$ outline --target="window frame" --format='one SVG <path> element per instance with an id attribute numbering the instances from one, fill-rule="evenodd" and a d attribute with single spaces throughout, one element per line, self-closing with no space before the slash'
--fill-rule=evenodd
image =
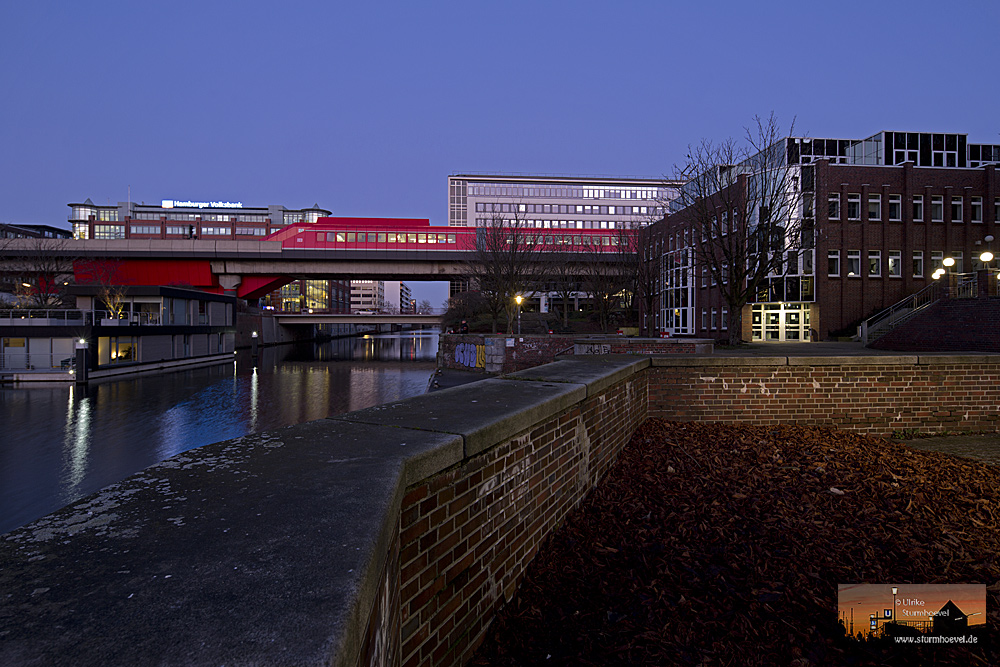
<path id="1" fill-rule="evenodd" d="M 951 222 L 956 223 L 964 223 L 964 197 L 962 196 L 952 195 L 950 203 Z"/>
<path id="2" fill-rule="evenodd" d="M 846 256 L 846 267 L 847 273 L 845 277 L 861 279 L 861 251 L 848 249 Z M 856 267 L 856 271 L 851 270 L 853 263 Z"/>
<path id="3" fill-rule="evenodd" d="M 930 218 L 931 222 L 944 222 L 944 195 L 931 195 L 931 205 Z"/>
<path id="4" fill-rule="evenodd" d="M 881 250 L 868 250 L 867 255 L 867 263 L 868 267 L 867 276 L 870 278 L 882 278 Z"/>
<path id="5" fill-rule="evenodd" d="M 840 249 L 835 250 L 828 250 L 827 255 L 827 277 L 841 277 L 841 260 Z M 836 271 L 831 273 L 831 262 L 836 261 Z"/>
<path id="6" fill-rule="evenodd" d="M 890 278 L 902 278 L 902 268 L 901 264 L 902 260 L 902 252 L 899 250 L 891 250 L 888 252 L 887 267 L 887 276 Z M 895 266 L 895 272 L 893 269 Z"/>
<path id="7" fill-rule="evenodd" d="M 830 193 L 828 196 L 827 216 L 829 220 L 841 220 L 841 197 L 840 193 Z"/>
<path id="8" fill-rule="evenodd" d="M 912 272 L 912 276 L 916 278 L 922 278 L 924 275 L 924 259 L 922 250 L 914 250 L 912 254 L 912 262 L 911 266 Z"/>
<path id="9" fill-rule="evenodd" d="M 881 211 L 882 207 L 882 198 L 880 194 L 869 194 L 867 204 L 867 217 L 868 221 L 881 221 L 882 219 Z"/>
<path id="10" fill-rule="evenodd" d="M 848 196 L 846 218 L 849 221 L 861 221 L 861 193 L 849 193 Z"/>
<path id="11" fill-rule="evenodd" d="M 888 213 L 888 220 L 891 222 L 898 222 L 902 221 L 902 195 L 896 194 L 889 194 Z"/>
<path id="12" fill-rule="evenodd" d="M 923 195 L 913 195 L 911 204 L 912 222 L 924 222 L 924 199 Z"/>
<path id="13" fill-rule="evenodd" d="M 983 198 L 980 196 L 972 196 L 970 199 L 970 222 L 974 224 L 983 224 Z"/>

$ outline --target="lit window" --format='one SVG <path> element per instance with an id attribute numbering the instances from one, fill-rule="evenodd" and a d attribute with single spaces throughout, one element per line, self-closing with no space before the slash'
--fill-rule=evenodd
<path id="1" fill-rule="evenodd" d="M 888 277 L 901 277 L 901 251 L 889 251 L 888 260 Z"/>
<path id="2" fill-rule="evenodd" d="M 847 250 L 847 273 L 848 277 L 860 277 L 860 250 Z"/>
<path id="3" fill-rule="evenodd" d="M 877 250 L 870 250 L 868 253 L 868 275 L 871 277 L 881 277 L 881 252 Z"/>

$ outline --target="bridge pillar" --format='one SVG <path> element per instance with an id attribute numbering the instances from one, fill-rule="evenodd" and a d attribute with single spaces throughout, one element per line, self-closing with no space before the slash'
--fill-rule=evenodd
<path id="1" fill-rule="evenodd" d="M 224 274 L 219 276 L 219 281 L 224 290 L 224 294 L 228 296 L 238 296 L 237 290 L 242 281 L 242 275 Z"/>

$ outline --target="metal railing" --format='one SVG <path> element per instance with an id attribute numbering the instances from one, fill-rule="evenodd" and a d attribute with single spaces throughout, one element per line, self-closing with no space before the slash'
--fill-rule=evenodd
<path id="1" fill-rule="evenodd" d="M 109 311 L 69 309 L 53 309 L 49 310 L 35 309 L 6 309 L 0 311 L 0 326 L 78 326 L 97 325 L 113 323 L 120 326 L 131 325 L 160 325 L 162 320 L 160 313 L 156 312 L 145 312 L 125 313 L 122 318 L 114 318 Z"/>
<path id="2" fill-rule="evenodd" d="M 923 289 L 907 297 L 863 322 L 859 326 L 859 336 L 863 345 L 867 345 L 910 319 L 940 298 L 941 294 L 940 283 L 934 282 Z"/>
<path id="3" fill-rule="evenodd" d="M 0 370 L 7 371 L 50 371 L 57 370 L 68 372 L 75 368 L 75 358 L 73 353 L 34 353 L 5 351 L 0 357 Z"/>

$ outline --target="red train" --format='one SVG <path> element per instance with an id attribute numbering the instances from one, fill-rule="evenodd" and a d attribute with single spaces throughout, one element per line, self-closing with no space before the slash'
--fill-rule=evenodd
<path id="1" fill-rule="evenodd" d="M 425 219 L 356 218 L 322 217 L 315 223 L 291 225 L 264 238 L 268 241 L 281 241 L 283 248 L 309 250 L 364 250 L 474 251 L 476 246 L 476 228 L 433 226 Z M 546 252 L 588 252 L 596 249 L 602 252 L 615 252 L 622 230 L 528 228 L 521 230 Z"/>

